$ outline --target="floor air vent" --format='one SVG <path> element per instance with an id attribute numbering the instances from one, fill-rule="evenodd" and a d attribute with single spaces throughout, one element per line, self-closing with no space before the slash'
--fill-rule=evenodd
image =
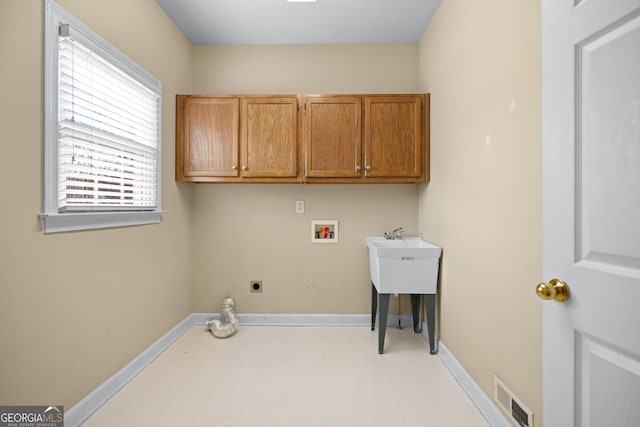
<path id="1" fill-rule="evenodd" d="M 498 377 L 494 375 L 494 398 L 499 406 L 513 423 L 515 426 L 524 427 L 533 427 L 533 414 L 515 395 Z"/>

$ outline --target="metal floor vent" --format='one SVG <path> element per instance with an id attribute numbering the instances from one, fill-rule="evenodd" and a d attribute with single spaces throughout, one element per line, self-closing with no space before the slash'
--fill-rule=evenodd
<path id="1" fill-rule="evenodd" d="M 494 375 L 494 398 L 498 404 L 498 405 L 513 423 L 515 426 L 524 427 L 533 427 L 533 414 L 515 395 L 498 377 Z"/>

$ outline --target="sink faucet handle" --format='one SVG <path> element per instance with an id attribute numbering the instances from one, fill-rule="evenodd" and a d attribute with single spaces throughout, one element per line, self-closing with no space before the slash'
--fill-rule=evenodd
<path id="1" fill-rule="evenodd" d="M 387 239 L 398 239 L 402 238 L 402 234 L 405 230 L 401 227 L 395 229 L 390 232 L 385 232 L 383 236 Z"/>

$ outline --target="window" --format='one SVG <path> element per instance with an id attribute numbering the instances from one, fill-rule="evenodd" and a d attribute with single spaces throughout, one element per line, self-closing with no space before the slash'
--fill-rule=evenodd
<path id="1" fill-rule="evenodd" d="M 45 47 L 44 192 L 43 211 L 40 215 L 45 233 L 87 229 L 158 223 L 162 214 L 160 202 L 161 186 L 161 83 L 155 78 L 105 41 L 50 0 L 45 0 Z"/>

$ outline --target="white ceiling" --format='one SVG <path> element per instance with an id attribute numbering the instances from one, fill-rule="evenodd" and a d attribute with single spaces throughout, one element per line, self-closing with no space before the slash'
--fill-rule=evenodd
<path id="1" fill-rule="evenodd" d="M 289 3 L 285 0 L 155 0 L 193 44 L 275 44 L 413 42 L 420 39 L 442 0 L 318 0 L 314 3 Z"/>

